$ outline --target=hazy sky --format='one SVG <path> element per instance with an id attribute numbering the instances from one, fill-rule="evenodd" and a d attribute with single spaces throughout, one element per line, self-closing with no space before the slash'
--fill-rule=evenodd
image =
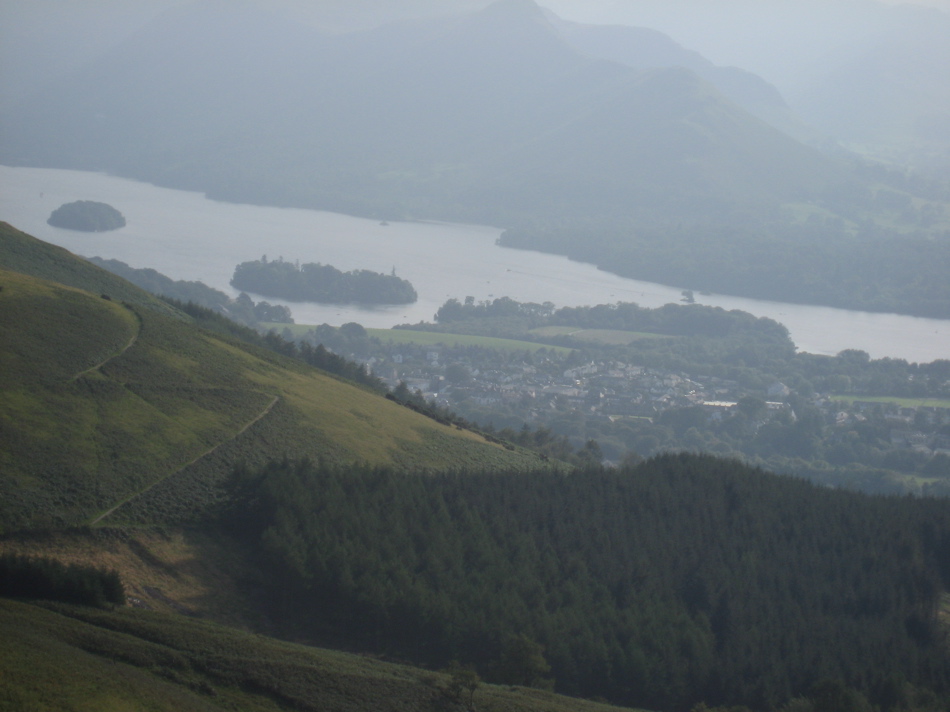
<path id="1" fill-rule="evenodd" d="M 778 85 L 783 92 L 794 92 L 803 70 L 811 73 L 839 49 L 858 44 L 893 25 L 897 5 L 917 5 L 916 14 L 944 12 L 944 18 L 950 17 L 950 0 L 922 0 L 912 3 L 889 0 L 885 3 L 874 0 L 541 0 L 541 3 L 563 17 L 585 22 L 641 25 L 662 31 L 687 48 L 697 51 L 716 64 L 747 69 Z"/>
<path id="2" fill-rule="evenodd" d="M 807 6 L 808 4 L 829 6 L 854 4 L 854 0 L 542 0 L 538 3 L 552 9 L 569 11 L 573 14 L 583 14 L 586 8 L 613 8 L 628 11 L 639 6 L 647 7 L 661 4 L 669 8 L 685 11 L 695 10 L 703 7 L 725 9 L 732 7 L 743 8 L 789 5 Z M 879 0 L 885 4 L 896 5 L 910 4 L 936 8 L 950 12 L 950 0 Z"/>
<path id="3" fill-rule="evenodd" d="M 917 4 L 941 9 L 950 12 L 950 0 L 916 0 L 918 1 L 912 4 Z M 906 4 L 906 0 L 884 0 L 889 4 Z"/>
<path id="4" fill-rule="evenodd" d="M 793 91 L 799 66 L 818 64 L 836 48 L 887 27 L 893 5 L 909 4 L 898 0 L 828 0 L 536 0 L 568 20 L 638 25 L 663 31 L 686 48 L 697 51 L 716 64 L 747 69 L 778 85 L 782 91 Z M 38 81 L 64 70 L 142 25 L 164 9 L 192 0 L 0 0 L 0 100 L 21 93 Z M 303 12 L 315 24 L 351 27 L 393 20 L 397 15 L 431 14 L 451 9 L 468 10 L 489 4 L 490 0 L 209 0 L 227 8 L 245 2 Z M 939 8 L 950 16 L 950 0 L 915 0 L 914 5 Z"/>

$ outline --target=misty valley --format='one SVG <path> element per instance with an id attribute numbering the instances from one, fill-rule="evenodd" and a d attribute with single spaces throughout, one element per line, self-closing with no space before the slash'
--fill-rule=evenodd
<path id="1" fill-rule="evenodd" d="M 944 712 L 950 702 L 950 86 L 950 2 L 850 3 L 557 0 L 327 0 L 131 0 L 123 4 L 16 0 L 0 5 L 0 529 L 0 708 L 14 710 L 390 710 L 492 712 Z"/>

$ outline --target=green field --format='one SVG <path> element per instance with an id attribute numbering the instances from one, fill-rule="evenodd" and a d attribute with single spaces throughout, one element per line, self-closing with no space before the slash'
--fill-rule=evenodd
<path id="1" fill-rule="evenodd" d="M 533 353 L 543 349 L 547 349 L 560 353 L 567 353 L 572 350 L 566 347 L 554 346 L 519 340 L 482 336 L 398 329 L 366 329 L 370 335 L 384 342 L 393 343 L 401 343 L 430 346 L 442 345 L 452 347 L 477 347 L 502 351 L 519 352 L 529 351 Z"/>
<path id="2" fill-rule="evenodd" d="M 528 333 L 543 338 L 566 336 L 579 341 L 610 345 L 629 345 L 637 341 L 644 340 L 666 338 L 675 338 L 667 335 L 643 332 L 626 331 L 606 329 L 581 329 L 569 326 L 547 326 L 533 329 Z"/>
<path id="3" fill-rule="evenodd" d="M 892 404 L 901 407 L 914 408 L 921 407 L 950 408 L 950 399 L 922 398 L 914 398 L 879 396 L 830 395 L 829 398 L 834 401 L 841 402 L 869 402 L 885 404 Z"/>
<path id="4" fill-rule="evenodd" d="M 543 349 L 548 349 L 561 354 L 571 352 L 570 348 L 540 344 L 535 342 L 495 337 L 402 329 L 388 329 L 366 328 L 367 335 L 386 343 L 401 343 L 425 346 L 476 347 L 502 351 L 517 352 L 529 351 L 533 353 Z M 282 334 L 285 328 L 296 337 L 304 336 L 315 327 L 309 325 L 295 324 L 265 323 L 260 325 Z"/>
<path id="5" fill-rule="evenodd" d="M 402 343 L 427 346 L 471 346 L 510 352 L 536 352 L 542 349 L 549 349 L 562 354 L 570 352 L 570 347 L 547 345 L 529 341 L 494 337 L 401 329 L 371 329 L 365 329 L 369 335 L 385 343 Z M 566 336 L 582 342 L 610 345 L 628 345 L 643 340 L 677 338 L 669 335 L 641 332 L 601 329 L 583 329 L 567 326 L 546 326 L 529 330 L 529 334 L 543 339 Z M 314 327 L 308 325 L 268 323 L 262 325 L 283 334 L 284 328 L 297 337 L 303 336 Z"/>

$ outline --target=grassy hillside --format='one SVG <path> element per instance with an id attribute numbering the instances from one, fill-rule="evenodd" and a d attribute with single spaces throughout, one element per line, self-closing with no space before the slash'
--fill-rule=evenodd
<path id="1" fill-rule="evenodd" d="M 6 269 L 49 280 L 68 286 L 80 288 L 98 295 L 108 294 L 112 299 L 146 305 L 154 310 L 171 315 L 175 314 L 175 310 L 148 292 L 136 287 L 126 280 L 108 271 L 92 268 L 86 260 L 80 259 L 63 248 L 40 241 L 5 222 L 0 221 L 0 266 Z"/>
<path id="2" fill-rule="evenodd" d="M 285 643 L 179 616 L 132 610 L 104 611 L 59 605 L 36 606 L 0 599 L 0 630 L 5 644 L 0 647 L 0 708 L 22 710 L 95 710 L 102 712 L 141 710 L 180 712 L 233 709 L 253 711 L 306 710 L 364 711 L 369 709 L 440 710 L 456 708 L 458 697 L 452 692 L 448 675 L 387 663 L 371 658 Z M 531 690 L 480 684 L 474 694 L 477 709 L 515 712 L 577 710 L 604 711 L 615 708 Z"/>
<path id="3" fill-rule="evenodd" d="M 4 406 L 0 412 L 0 526 L 5 530 L 96 523 L 106 513 L 108 522 L 164 520 L 203 507 L 217 496 L 215 487 L 237 461 L 256 463 L 287 456 L 436 468 L 487 465 L 505 468 L 526 465 L 531 456 L 510 452 L 470 432 L 447 428 L 359 387 L 297 362 L 223 336 L 203 331 L 181 318 L 171 318 L 146 307 L 147 301 L 123 302 L 2 268 L 0 272 L 0 397 Z M 43 259 L 34 270 L 54 274 L 71 273 L 80 284 L 88 274 L 97 288 L 115 279 L 103 270 L 19 234 L 14 245 Z M 135 297 L 135 288 L 117 279 L 114 283 Z"/>

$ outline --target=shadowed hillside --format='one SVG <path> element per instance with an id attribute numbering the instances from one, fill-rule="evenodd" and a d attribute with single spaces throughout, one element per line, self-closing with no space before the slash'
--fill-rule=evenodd
<path id="1" fill-rule="evenodd" d="M 0 682 L 0 706 L 12 710 L 43 709 L 147 709 L 159 712 L 205 712 L 237 709 L 254 712 L 277 712 L 281 710 L 356 712 L 372 709 L 431 711 L 465 709 L 469 698 L 477 709 L 490 712 L 608 712 L 619 708 L 523 688 L 477 684 L 473 694 L 453 683 L 452 675 L 378 661 L 373 658 L 290 644 L 182 617 L 131 610 L 109 612 L 52 604 L 39 607 L 0 599 L 0 632 L 4 638 L 0 659 L 4 674 Z"/>

